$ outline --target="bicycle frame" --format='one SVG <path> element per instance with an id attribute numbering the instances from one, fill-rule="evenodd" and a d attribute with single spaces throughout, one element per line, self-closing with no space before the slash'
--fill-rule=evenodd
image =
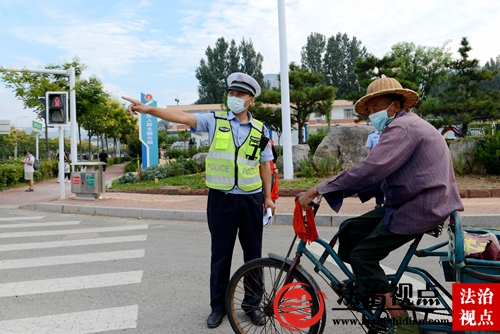
<path id="1" fill-rule="evenodd" d="M 355 297 L 352 290 L 345 290 L 345 283 L 352 283 L 356 281 L 356 277 L 339 256 L 333 247 L 341 231 L 340 229 L 334 236 L 330 243 L 321 238 L 317 238 L 314 242 L 320 245 L 325 251 L 321 257 L 318 257 L 308 250 L 306 241 L 300 240 L 296 250 L 296 255 L 291 265 L 294 268 L 299 265 L 302 255 L 305 255 L 309 261 L 314 264 L 316 272 L 321 272 L 330 282 L 330 287 L 336 292 L 339 297 L 339 303 L 343 302 L 352 306 L 364 316 L 369 323 L 373 324 L 377 324 L 381 316 L 385 311 L 385 307 L 383 303 L 379 303 L 374 310 L 367 308 L 359 301 Z M 417 250 L 418 245 L 422 237 L 421 235 L 411 243 L 395 274 L 387 275 L 391 286 L 395 291 L 404 273 L 407 272 L 420 276 L 428 288 L 435 293 L 436 298 L 443 307 L 446 314 L 451 318 L 451 308 L 443 296 L 443 295 L 451 300 L 451 293 L 444 287 L 428 272 L 421 268 L 408 266 L 413 256 L 424 257 L 448 257 L 448 252 L 442 251 L 438 251 L 438 249 L 448 245 L 448 241 L 442 242 L 422 250 Z M 444 325 L 440 324 L 420 324 L 420 328 L 424 331 L 432 331 L 437 332 L 452 333 L 451 321 Z M 348 279 L 342 283 L 324 264 L 329 255 Z M 415 311 L 425 312 L 425 308 L 416 306 Z M 289 284 L 289 277 L 286 278 L 285 284 Z M 426 312 L 425 318 L 421 320 L 428 321 Z"/>

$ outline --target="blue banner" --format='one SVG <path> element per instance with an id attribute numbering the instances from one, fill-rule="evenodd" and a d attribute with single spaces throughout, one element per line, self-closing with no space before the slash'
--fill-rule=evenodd
<path id="1" fill-rule="evenodd" d="M 159 160 L 158 153 L 158 131 L 157 118 L 151 115 L 141 114 L 140 117 L 140 140 L 142 144 L 142 168 L 145 169 L 148 167 L 158 165 Z M 157 102 L 153 98 L 151 94 L 147 94 L 141 93 L 141 102 L 148 105 L 155 107 L 157 106 Z"/>

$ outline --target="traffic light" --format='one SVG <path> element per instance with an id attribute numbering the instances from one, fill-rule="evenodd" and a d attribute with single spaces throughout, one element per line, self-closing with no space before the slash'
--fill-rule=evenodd
<path id="1" fill-rule="evenodd" d="M 64 125 L 68 124 L 68 96 L 67 92 L 46 92 L 46 96 L 45 100 L 46 104 L 47 125 Z"/>

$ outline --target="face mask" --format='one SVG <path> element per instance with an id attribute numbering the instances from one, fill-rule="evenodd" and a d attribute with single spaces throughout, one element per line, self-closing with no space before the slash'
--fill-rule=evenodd
<path id="1" fill-rule="evenodd" d="M 245 103 L 247 100 L 240 98 L 235 97 L 233 96 L 229 96 L 227 102 L 227 104 L 229 108 L 234 114 L 238 114 L 246 110 Z"/>
<path id="2" fill-rule="evenodd" d="M 373 126 L 379 131 L 383 131 L 390 123 L 394 118 L 394 116 L 389 118 L 387 114 L 387 110 L 389 109 L 392 104 L 392 102 L 387 109 L 383 110 L 380 111 L 370 115 L 369 116 L 370 121 L 371 121 Z"/>

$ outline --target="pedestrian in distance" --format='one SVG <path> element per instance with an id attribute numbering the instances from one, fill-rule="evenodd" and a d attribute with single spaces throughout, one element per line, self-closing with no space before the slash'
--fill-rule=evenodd
<path id="1" fill-rule="evenodd" d="M 70 166 L 68 162 L 65 162 L 64 169 L 64 178 L 66 182 L 70 182 L 70 177 L 71 179 L 70 173 L 71 175 Z"/>
<path id="2" fill-rule="evenodd" d="M 126 97 L 121 97 L 130 102 L 128 109 L 131 114 L 149 114 L 171 122 L 189 125 L 193 131 L 209 132 L 209 151 L 205 162 L 206 168 L 206 183 L 209 190 L 207 205 L 208 226 L 211 236 L 210 304 L 211 312 L 207 320 L 207 327 L 216 328 L 221 324 L 226 313 L 225 306 L 226 289 L 229 281 L 232 256 L 235 242 L 238 235 L 245 263 L 262 256 L 263 213 L 269 208 L 275 214 L 275 205 L 271 198 L 271 183 L 270 162 L 273 156 L 269 143 L 268 131 L 263 123 L 253 118 L 248 109 L 261 93 L 261 88 L 255 79 L 245 73 L 233 73 L 227 78 L 228 88 L 227 111 L 202 114 L 190 114 L 180 111 L 146 105 L 137 100 Z M 242 302 L 242 308 L 254 324 L 262 326 L 265 322 L 265 317 L 259 306 L 261 294 L 248 294 Z M 257 291 L 259 287 L 252 287 L 251 291 Z"/>
<path id="3" fill-rule="evenodd" d="M 105 149 L 102 149 L 102 151 L 99 155 L 99 158 L 100 162 L 104 162 L 105 164 L 101 167 L 103 168 L 103 172 L 107 171 L 106 170 L 108 154 L 107 154 Z"/>
<path id="4" fill-rule="evenodd" d="M 398 81 L 392 78 L 381 78 L 374 81 L 368 86 L 366 95 L 356 102 L 355 109 L 358 114 L 370 118 L 373 125 L 381 134 L 377 147 L 361 162 L 300 195 L 299 202 L 304 210 L 310 208 L 311 201 L 321 194 L 336 213 L 341 208 L 343 198 L 357 193 L 360 199 L 364 202 L 372 197 L 382 184 L 386 198 L 384 207 L 369 212 L 359 217 L 351 219 L 343 223 L 347 225 L 339 236 L 339 255 L 344 262 L 350 263 L 356 278 L 355 292 L 362 296 L 368 296 L 380 299 L 393 319 L 389 333 L 421 333 L 418 325 L 412 322 L 407 312 L 397 304 L 393 304 L 392 289 L 379 262 L 391 252 L 427 232 L 440 227 L 454 210 L 464 210 L 459 194 L 454 174 L 450 151 L 442 135 L 430 124 L 414 113 L 406 112 L 418 103 L 418 94 L 412 90 L 404 89 Z"/>
<path id="5" fill-rule="evenodd" d="M 29 151 L 25 150 L 24 153 L 24 157 L 25 157 L 23 161 L 21 161 L 24 166 L 24 179 L 28 181 L 29 181 L 29 188 L 25 191 L 28 192 L 33 192 L 34 190 L 34 169 L 33 165 L 35 161 L 35 158 L 31 155 Z"/>

